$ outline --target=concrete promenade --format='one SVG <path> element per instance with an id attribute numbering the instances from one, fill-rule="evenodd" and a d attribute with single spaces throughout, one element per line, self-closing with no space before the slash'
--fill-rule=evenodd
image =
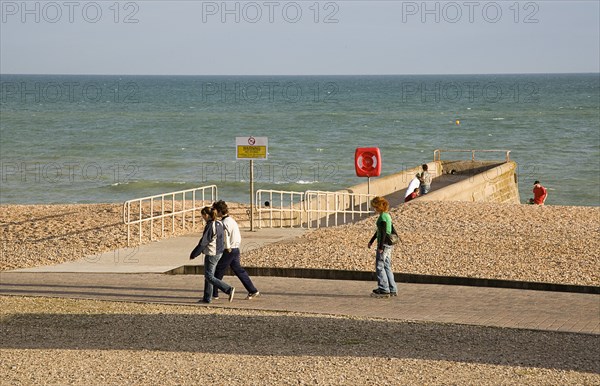
<path id="1" fill-rule="evenodd" d="M 420 321 L 593 334 L 600 334 L 600 295 L 479 287 L 399 283 L 399 297 L 387 299 L 370 298 L 370 292 L 376 286 L 374 281 L 327 280 L 254 276 L 253 280 L 263 296 L 251 301 L 245 300 L 246 292 L 236 277 L 225 276 L 225 280 L 236 288 L 236 297 L 231 304 L 224 297 L 211 303 L 210 307 L 220 307 L 387 318 L 402 320 Z M 184 304 L 208 307 L 197 303 L 201 296 L 203 277 L 199 275 L 168 275 L 163 273 L 189 263 L 188 255 L 198 241 L 198 235 L 160 241 L 134 248 L 121 250 L 84 258 L 78 261 L 54 266 L 0 272 L 0 295 L 61 297 L 124 301 Z M 255 232 L 243 231 L 245 250 L 299 236 L 305 230 L 275 229 L 261 229 Z M 193 264 L 203 264 L 200 257 Z"/>
<path id="2" fill-rule="evenodd" d="M 399 284 L 399 296 L 387 299 L 370 298 L 369 294 L 375 286 L 375 282 L 286 278 L 276 277 L 253 277 L 254 283 L 263 295 L 255 300 L 245 300 L 246 293 L 236 277 L 225 276 L 225 281 L 236 287 L 236 296 L 230 304 L 225 296 L 209 305 L 196 303 L 201 297 L 203 277 L 199 275 L 56 273 L 1 272 L 0 277 L 0 295 L 9 295 L 60 297 L 194 305 L 200 307 L 219 307 L 387 318 L 401 320 L 464 324 L 470 325 L 594 334 L 600 334 L 600 295 L 507 289 L 421 284 Z"/>

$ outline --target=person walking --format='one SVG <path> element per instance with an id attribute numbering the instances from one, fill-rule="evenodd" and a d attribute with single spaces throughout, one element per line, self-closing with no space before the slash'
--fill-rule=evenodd
<path id="1" fill-rule="evenodd" d="M 235 288 L 222 281 L 221 278 L 215 278 L 215 269 L 223 254 L 223 241 L 224 237 L 223 224 L 217 220 L 217 211 L 213 208 L 206 206 L 201 211 L 201 215 L 206 223 L 201 240 L 193 250 L 190 255 L 190 259 L 194 259 L 201 254 L 205 254 L 204 267 L 204 291 L 203 298 L 198 302 L 211 303 L 212 299 L 213 287 L 220 289 L 224 292 L 229 295 L 229 303 L 234 299 Z"/>
<path id="2" fill-rule="evenodd" d="M 213 207 L 221 218 L 224 228 L 224 250 L 223 255 L 216 268 L 215 275 L 218 279 L 222 279 L 229 266 L 248 292 L 246 299 L 251 300 L 260 296 L 260 293 L 254 285 L 247 272 L 241 265 L 240 258 L 241 234 L 237 222 L 230 216 L 227 204 L 222 200 L 213 203 Z M 218 300 L 218 288 L 214 287 L 213 297 Z"/>
<path id="3" fill-rule="evenodd" d="M 372 247 L 373 242 L 377 240 L 376 261 L 375 267 L 377 277 L 378 287 L 372 291 L 372 296 L 381 297 L 397 296 L 397 289 L 391 265 L 391 257 L 393 249 L 390 237 L 392 230 L 392 219 L 388 212 L 389 208 L 389 202 L 383 197 L 378 196 L 372 199 L 371 205 L 379 216 L 376 222 L 376 232 L 372 237 L 368 244 L 368 248 Z"/>

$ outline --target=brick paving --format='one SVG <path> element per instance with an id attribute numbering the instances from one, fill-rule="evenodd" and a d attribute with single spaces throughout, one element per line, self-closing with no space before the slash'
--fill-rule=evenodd
<path id="1" fill-rule="evenodd" d="M 402 320 L 446 323 L 591 334 L 600 335 L 600 295 L 496 288 L 399 283 L 399 297 L 387 299 L 376 299 L 369 296 L 376 282 L 265 277 L 252 277 L 263 296 L 253 301 L 244 300 L 246 293 L 237 278 L 226 276 L 224 280 L 236 287 L 236 297 L 231 304 L 224 297 L 209 306 L 219 307 L 372 317 Z M 199 275 L 173 275 L 146 273 L 118 274 L 84 273 L 50 273 L 0 272 L 0 295 L 9 295 L 83 298 L 105 300 L 185 304 L 207 307 L 197 303 L 201 296 L 203 277 Z"/>

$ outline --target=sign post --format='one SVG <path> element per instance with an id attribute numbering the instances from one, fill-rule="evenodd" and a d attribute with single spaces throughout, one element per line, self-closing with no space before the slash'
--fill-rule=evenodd
<path id="1" fill-rule="evenodd" d="M 250 231 L 254 231 L 254 160 L 266 160 L 268 156 L 268 137 L 251 137 L 236 137 L 236 160 L 242 160 L 246 159 L 249 160 L 250 198 Z"/>
<path id="2" fill-rule="evenodd" d="M 253 223 L 254 215 L 254 209 L 255 205 L 254 200 L 254 160 L 251 159 L 249 162 L 250 171 L 249 169 L 250 189 L 250 231 L 254 231 Z"/>

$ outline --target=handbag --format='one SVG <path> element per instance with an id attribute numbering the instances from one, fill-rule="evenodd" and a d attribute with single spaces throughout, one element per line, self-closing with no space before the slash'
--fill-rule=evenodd
<path id="1" fill-rule="evenodd" d="M 400 239 L 393 225 L 392 226 L 392 232 L 389 236 L 389 240 L 391 245 L 395 245 L 399 243 L 400 241 Z"/>

